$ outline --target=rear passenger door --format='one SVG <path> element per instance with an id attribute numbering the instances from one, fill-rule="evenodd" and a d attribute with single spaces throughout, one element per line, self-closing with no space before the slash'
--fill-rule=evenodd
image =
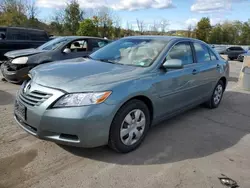
<path id="1" fill-rule="evenodd" d="M 196 56 L 197 69 L 199 70 L 199 73 L 197 77 L 197 81 L 199 86 L 197 91 L 197 95 L 200 99 L 205 98 L 210 96 L 218 79 L 220 75 L 220 64 L 218 59 L 214 52 L 205 45 L 201 43 L 195 42 L 193 44 Z"/>

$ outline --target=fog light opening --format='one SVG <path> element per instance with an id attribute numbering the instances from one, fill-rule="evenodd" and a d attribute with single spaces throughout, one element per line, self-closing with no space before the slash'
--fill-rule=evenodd
<path id="1" fill-rule="evenodd" d="M 59 138 L 60 137 L 62 139 L 70 140 L 75 141 L 79 141 L 79 140 L 78 136 L 74 135 L 66 134 L 60 134 Z"/>

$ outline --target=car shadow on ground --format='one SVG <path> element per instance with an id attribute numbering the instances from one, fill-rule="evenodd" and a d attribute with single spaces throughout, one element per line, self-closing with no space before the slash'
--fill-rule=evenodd
<path id="1" fill-rule="evenodd" d="M 238 77 L 229 77 L 228 81 L 231 82 L 238 82 Z"/>
<path id="2" fill-rule="evenodd" d="M 91 159 L 110 163 L 126 165 L 133 165 L 156 164 L 170 163 L 184 160 L 204 157 L 229 148 L 238 143 L 244 136 L 250 132 L 249 121 L 250 123 L 250 113 L 249 109 L 250 99 L 250 95 L 246 93 L 227 91 L 224 96 L 224 99 L 219 108 L 212 110 L 207 109 L 203 107 L 198 107 L 164 122 L 151 129 L 143 143 L 137 150 L 127 154 L 119 154 L 114 152 L 107 147 L 103 147 L 91 149 L 86 149 L 64 146 L 60 146 L 69 152 L 75 155 Z"/>
<path id="3" fill-rule="evenodd" d="M 7 105 L 13 103 L 13 97 L 10 93 L 0 90 L 0 106 L 3 105 Z"/>

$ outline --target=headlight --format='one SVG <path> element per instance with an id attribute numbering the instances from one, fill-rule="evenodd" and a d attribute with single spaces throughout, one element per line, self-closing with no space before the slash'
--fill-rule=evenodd
<path id="1" fill-rule="evenodd" d="M 111 92 L 112 91 L 106 91 L 106 92 L 88 93 L 80 93 L 68 94 L 59 99 L 54 105 L 53 107 L 55 108 L 58 107 L 70 107 L 83 106 L 95 104 L 99 104 L 103 102 L 110 96 Z"/>
<path id="2" fill-rule="evenodd" d="M 13 60 L 12 59 L 12 64 L 26 64 L 28 60 L 28 57 L 19 57 L 21 58 L 17 58 Z"/>

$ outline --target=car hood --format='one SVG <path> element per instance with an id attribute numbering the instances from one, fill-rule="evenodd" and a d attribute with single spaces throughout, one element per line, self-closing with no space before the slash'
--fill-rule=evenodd
<path id="1" fill-rule="evenodd" d="M 85 60 L 79 58 L 75 61 L 68 61 L 56 62 L 48 64 L 41 65 L 35 68 L 30 71 L 31 75 L 33 81 L 40 85 L 44 86 L 63 90 L 67 92 L 98 91 L 108 89 L 114 85 L 120 82 L 129 80 L 139 78 L 142 72 L 145 71 L 145 68 L 125 65 L 107 63 L 88 59 L 83 59 Z"/>
<path id="2" fill-rule="evenodd" d="M 11 51 L 6 53 L 5 56 L 9 58 L 14 58 L 23 56 L 27 56 L 36 54 L 40 53 L 45 52 L 45 50 L 35 49 L 31 48 L 33 49 L 27 49 L 19 50 Z"/>

